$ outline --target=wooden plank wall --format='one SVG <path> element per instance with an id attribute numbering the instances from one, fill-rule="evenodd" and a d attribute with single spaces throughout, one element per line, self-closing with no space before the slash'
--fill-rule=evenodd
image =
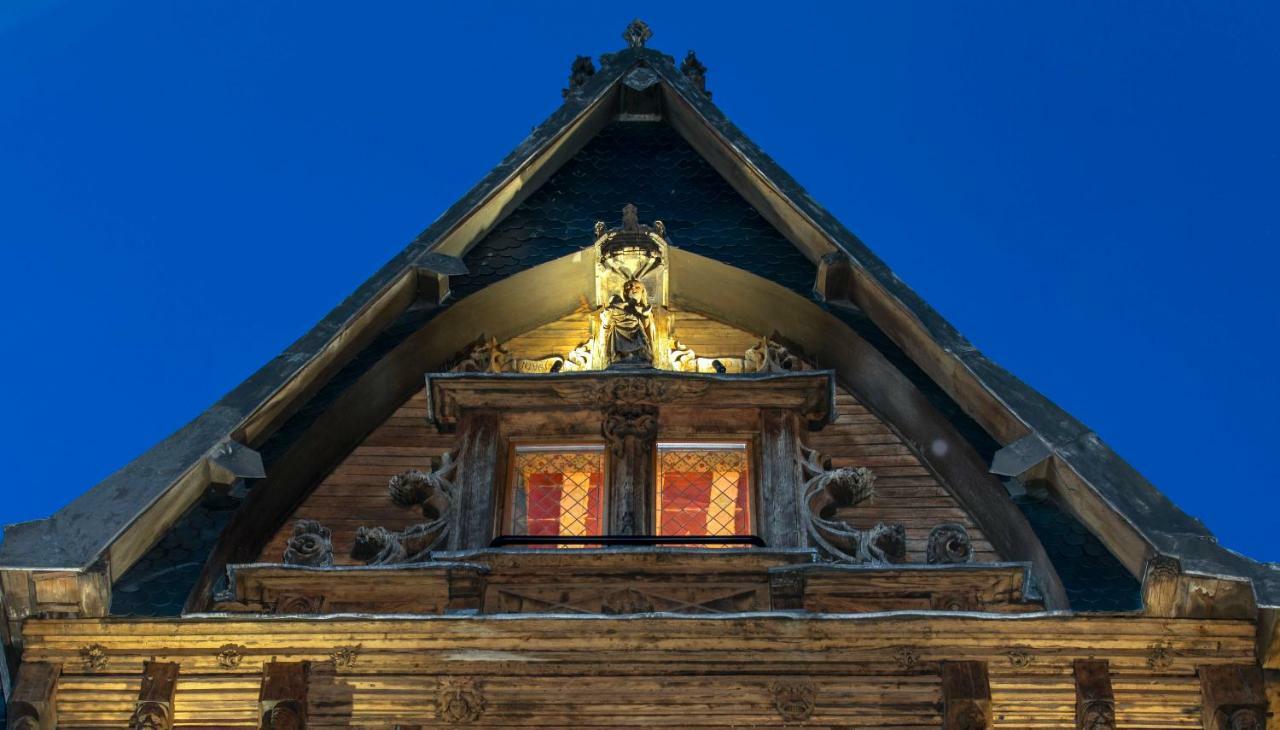
<path id="1" fill-rule="evenodd" d="M 969 530 L 977 561 L 999 561 L 1000 557 L 944 485 L 925 466 L 921 459 L 888 425 L 861 405 L 854 396 L 841 389 L 837 396 L 837 421 L 807 436 L 808 444 L 831 457 L 835 466 L 867 466 L 877 474 L 877 497 L 838 516 L 856 527 L 867 528 L 880 521 L 903 523 L 907 528 L 909 562 L 924 562 L 928 532 L 937 524 L 957 521 Z M 387 500 L 386 485 L 391 476 L 409 469 L 428 469 L 432 459 L 453 447 L 453 436 L 440 434 L 426 423 L 425 393 L 415 394 L 317 486 L 265 548 L 259 561 L 280 562 L 295 519 L 317 519 L 333 531 L 336 564 L 351 564 L 350 551 L 356 528 L 363 525 L 399 530 L 421 521 L 419 512 L 398 508 Z M 680 312 L 676 314 L 676 335 L 700 356 L 741 356 L 759 337 L 694 313 Z M 567 352 L 590 336 L 586 316 L 577 313 L 519 336 L 503 344 L 516 358 L 538 358 Z"/>

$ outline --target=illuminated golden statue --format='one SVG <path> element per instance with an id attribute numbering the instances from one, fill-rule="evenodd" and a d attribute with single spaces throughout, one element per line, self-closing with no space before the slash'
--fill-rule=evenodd
<path id="1" fill-rule="evenodd" d="M 635 365 L 652 367 L 654 363 L 654 344 L 656 340 L 656 331 L 647 289 L 642 282 L 636 279 L 631 279 L 623 284 L 621 295 L 614 295 L 600 313 L 601 321 L 600 332 L 604 343 L 607 365 Z"/>

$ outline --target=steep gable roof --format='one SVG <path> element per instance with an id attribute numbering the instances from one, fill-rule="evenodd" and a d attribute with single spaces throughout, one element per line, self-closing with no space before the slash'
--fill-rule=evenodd
<path id="1" fill-rule="evenodd" d="M 1138 575 L 1147 559 L 1157 554 L 1179 558 L 1183 571 L 1251 579 L 1261 606 L 1280 606 L 1280 570 L 1223 549 L 1201 523 L 1182 512 L 1079 421 L 986 358 L 727 119 L 667 55 L 638 46 L 607 57 L 600 71 L 567 96 L 565 103 L 474 188 L 296 343 L 187 425 L 48 519 L 10 526 L 0 547 L 0 568 L 22 570 L 85 570 L 106 557 L 112 579 L 118 577 L 150 547 L 157 535 L 199 499 L 208 481 L 261 476 L 261 465 L 245 444 L 262 444 L 362 350 L 413 308 L 425 313 L 446 304 L 447 277 L 464 273 L 463 256 L 474 264 L 469 286 L 482 284 L 487 267 L 499 274 L 500 248 L 491 246 L 489 262 L 466 256 L 590 140 L 610 133 L 619 99 L 647 83 L 661 94 L 665 118 L 774 229 L 782 234 L 817 272 L 817 289 L 832 309 L 878 333 L 929 380 L 935 390 L 958 407 L 991 442 L 997 471 L 1013 476 L 1049 468 L 1073 486 L 1071 506 Z M 771 277 L 799 291 L 806 286 L 793 267 L 772 267 Z M 654 75 L 654 80 L 634 78 L 639 71 Z"/>

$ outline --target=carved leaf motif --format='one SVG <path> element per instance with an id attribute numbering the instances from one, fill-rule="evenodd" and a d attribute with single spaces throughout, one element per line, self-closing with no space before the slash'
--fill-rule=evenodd
<path id="1" fill-rule="evenodd" d="M 245 647 L 237 644 L 225 644 L 219 648 L 215 658 L 222 668 L 233 669 L 239 666 L 243 660 L 244 656 Z"/>
<path id="2" fill-rule="evenodd" d="M 361 527 L 357 528 L 351 556 L 372 565 L 383 565 L 418 562 L 423 561 L 448 538 L 454 518 L 453 500 L 454 486 L 450 479 L 458 464 L 450 453 L 445 453 L 439 468 L 431 472 L 412 470 L 393 476 L 388 483 L 389 499 L 397 505 L 406 508 L 418 507 L 427 521 L 399 531 L 392 531 L 382 527 Z"/>
<path id="3" fill-rule="evenodd" d="M 485 702 L 478 683 L 472 678 L 450 678 L 442 681 L 437 696 L 437 715 L 440 720 L 453 723 L 469 723 L 477 721 L 484 712 Z"/>
<path id="4" fill-rule="evenodd" d="M 867 468 L 842 467 L 837 469 L 827 468 L 817 451 L 802 446 L 801 466 L 807 480 L 804 486 L 804 501 L 808 508 L 807 530 L 811 540 L 828 559 L 839 562 L 862 563 L 895 563 L 905 559 L 906 542 L 905 529 L 902 525 L 880 523 L 867 530 L 857 529 L 842 521 L 834 519 L 838 509 L 857 505 L 874 496 L 875 475 Z"/>
<path id="5" fill-rule="evenodd" d="M 109 662 L 105 647 L 100 644 L 95 643 L 81 648 L 79 653 L 86 670 L 93 671 L 100 671 L 104 669 L 108 666 Z"/>

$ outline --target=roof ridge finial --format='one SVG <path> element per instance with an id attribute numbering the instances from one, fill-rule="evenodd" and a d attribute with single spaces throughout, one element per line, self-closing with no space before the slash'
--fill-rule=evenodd
<path id="1" fill-rule="evenodd" d="M 653 34 L 649 26 L 642 20 L 636 18 L 631 21 L 623 32 L 623 37 L 630 48 L 644 48 L 647 40 L 651 38 Z"/>

